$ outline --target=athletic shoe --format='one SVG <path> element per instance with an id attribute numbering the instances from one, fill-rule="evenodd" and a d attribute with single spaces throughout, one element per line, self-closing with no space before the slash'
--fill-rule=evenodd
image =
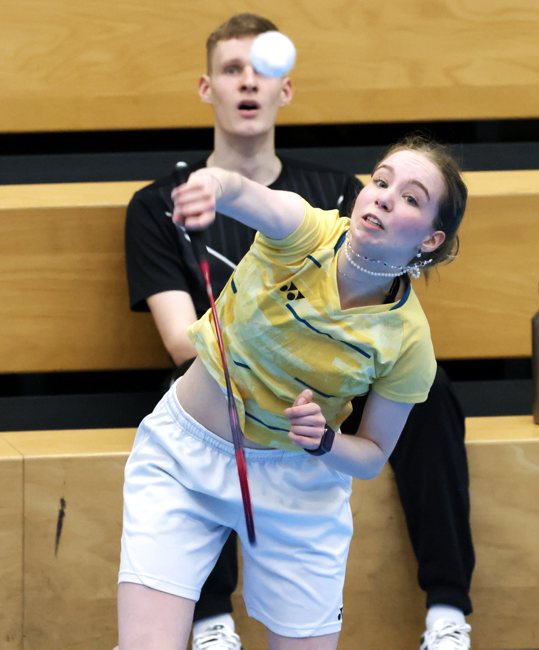
<path id="1" fill-rule="evenodd" d="M 214 625 L 202 631 L 192 638 L 192 650 L 242 650 L 241 641 L 239 635 L 233 632 L 228 626 L 221 625 Z"/>
<path id="2" fill-rule="evenodd" d="M 420 646 L 420 650 L 470 650 L 471 644 L 469 634 L 472 628 L 467 624 L 458 624 L 446 619 L 439 619 L 434 625 L 431 631 L 426 630 L 421 638 Z"/>

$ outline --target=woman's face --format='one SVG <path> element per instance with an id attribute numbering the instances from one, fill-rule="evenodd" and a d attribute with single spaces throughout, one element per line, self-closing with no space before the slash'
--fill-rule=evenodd
<path id="1" fill-rule="evenodd" d="M 385 158 L 375 169 L 369 182 L 358 195 L 351 217 L 350 240 L 353 249 L 361 255 L 393 264 L 407 264 L 418 252 L 429 253 L 439 247 L 445 239 L 443 231 L 435 230 L 433 224 L 438 212 L 438 207 L 445 190 L 445 184 L 441 173 L 436 166 L 425 154 L 410 150 L 400 150 Z"/>

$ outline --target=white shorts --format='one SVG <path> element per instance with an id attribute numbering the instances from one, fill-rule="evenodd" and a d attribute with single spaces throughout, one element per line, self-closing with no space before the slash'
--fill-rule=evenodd
<path id="1" fill-rule="evenodd" d="M 342 595 L 346 563 L 352 532 L 352 517 L 349 503 L 352 481 L 350 477 L 327 467 L 321 459 L 299 451 L 245 449 L 257 540 L 255 547 L 248 542 L 233 445 L 201 426 L 182 409 L 173 386 L 140 425 L 125 472 L 123 533 L 119 581 L 136 583 L 197 601 L 201 588 L 214 565 L 231 530 L 236 530 L 242 544 L 244 582 L 243 595 L 248 613 L 276 634 L 300 638 L 334 633 L 340 631 L 342 616 Z"/>

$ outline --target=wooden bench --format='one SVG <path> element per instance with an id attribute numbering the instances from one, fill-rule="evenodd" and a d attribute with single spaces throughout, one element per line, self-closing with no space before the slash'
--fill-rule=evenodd
<path id="1" fill-rule="evenodd" d="M 509 0 L 498 0 L 494 11 L 490 0 L 478 0 L 465 4 L 442 0 L 429 12 L 421 1 L 399 3 L 391 13 L 378 6 L 367 9 L 361 4 L 323 0 L 313 5 L 279 0 L 270 6 L 260 0 L 249 3 L 249 9 L 272 18 L 297 43 L 298 59 L 293 75 L 298 89 L 294 103 L 280 114 L 281 124 L 311 124 L 517 118 L 539 117 L 537 68 L 530 62 L 539 60 L 539 21 L 534 0 L 521 0 L 517 7 Z M 0 60 L 0 121 L 3 131 L 15 133 L 87 130 L 136 129 L 211 126 L 211 107 L 201 104 L 196 93 L 197 80 L 205 68 L 205 37 L 233 13 L 246 9 L 242 3 L 223 6 L 210 0 L 200 0 L 195 7 L 189 0 L 178 0 L 173 7 L 163 0 L 150 4 L 142 0 L 111 4 L 104 13 L 101 2 L 73 3 L 66 12 L 63 0 L 25 3 L 7 0 L 0 31 L 4 54 Z"/>
<path id="2" fill-rule="evenodd" d="M 71 650 L 75 648 L 112 648 L 116 640 L 116 585 L 121 529 L 123 468 L 133 440 L 134 429 L 88 430 L 0 433 L 0 505 L 3 543 L 0 550 L 2 577 L 0 584 L 0 638 L 9 640 L 1 646 L 7 650 L 24 650 Z M 471 618 L 474 650 L 528 650 L 537 649 L 537 603 L 539 599 L 539 556 L 536 549 L 539 536 L 539 427 L 527 416 L 515 417 L 469 418 L 467 422 L 467 445 L 470 469 L 473 533 L 478 560 L 471 590 L 475 611 Z M 416 563 L 408 539 L 392 472 L 387 467 L 375 481 L 355 481 L 352 503 L 356 532 L 351 548 L 345 593 L 345 614 L 340 649 L 357 650 L 359 638 L 362 648 L 401 650 L 417 647 L 424 620 L 424 596 L 416 584 Z M 262 625 L 246 617 L 240 588 L 234 597 L 237 625 L 247 648 L 264 648 Z M 59 512 L 64 512 L 61 536 L 56 540 Z M 12 475 L 3 473 L 8 463 L 12 466 Z"/>
<path id="3" fill-rule="evenodd" d="M 0 320 L 3 324 L 3 335 L 0 339 L 0 373 L 165 368 L 170 364 L 149 314 L 134 314 L 129 311 L 123 247 L 123 234 L 126 205 L 135 190 L 142 186 L 142 182 L 0 186 Z M 428 285 L 421 281 L 415 284 L 431 323 L 437 356 L 441 359 L 467 359 L 529 356 L 531 352 L 530 318 L 537 309 L 537 283 L 539 276 L 539 170 L 494 172 L 471 172 L 466 175 L 470 191 L 469 208 L 462 234 L 461 254 L 456 262 L 433 273 Z"/>
<path id="4" fill-rule="evenodd" d="M 6 650 L 17 650 L 22 647 L 23 619 L 23 592 L 22 581 L 23 559 L 23 512 L 24 508 L 23 493 L 23 455 L 4 439 L 0 437 L 0 631 L 1 647 Z"/>

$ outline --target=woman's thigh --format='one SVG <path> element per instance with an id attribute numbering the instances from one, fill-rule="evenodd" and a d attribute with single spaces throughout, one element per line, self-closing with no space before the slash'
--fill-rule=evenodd
<path id="1" fill-rule="evenodd" d="M 184 650 L 187 646 L 191 629 L 195 601 L 152 589 L 142 585 L 131 583 L 120 583 L 118 592 L 119 647 L 123 650 Z"/>

